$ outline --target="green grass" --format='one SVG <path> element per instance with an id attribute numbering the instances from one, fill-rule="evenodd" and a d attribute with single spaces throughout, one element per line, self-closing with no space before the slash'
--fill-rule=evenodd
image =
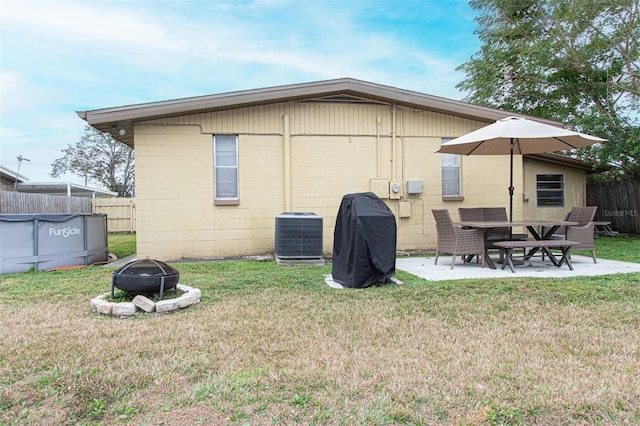
<path id="1" fill-rule="evenodd" d="M 0 425 L 53 424 L 248 424 L 377 425 L 640 424 L 640 342 L 634 336 L 640 335 L 640 273 L 557 279 L 533 279 L 509 275 L 500 279 L 429 282 L 398 270 L 398 278 L 406 284 L 355 290 L 335 290 L 324 284 L 323 275 L 331 273 L 331 267 L 279 267 L 275 262 L 221 261 L 172 264 L 181 272 L 180 283 L 202 289 L 201 304 L 168 315 L 141 314 L 127 320 L 97 315 L 89 308 L 89 299 L 109 291 L 112 268 L 102 266 L 61 271 L 14 274 L 0 277 Z M 598 238 L 599 258 L 637 259 L 639 238 Z M 121 255 L 129 255 L 135 236 L 113 235 L 130 248 Z"/>
<path id="2" fill-rule="evenodd" d="M 606 259 L 616 260 L 640 263 L 640 236 L 636 235 L 621 235 L 614 237 L 600 237 L 596 238 L 596 256 Z M 120 259 L 135 254 L 136 250 L 136 234 L 109 234 L 108 241 L 109 251 L 114 254 Z M 591 256 L 591 252 L 585 252 L 575 251 L 576 254 L 582 254 L 587 256 Z"/>
<path id="3" fill-rule="evenodd" d="M 615 237 L 599 237 L 595 239 L 596 247 L 596 255 L 601 258 L 631 262 L 640 263 L 640 236 L 636 235 L 619 235 Z M 590 252 L 584 252 L 576 251 L 576 253 L 590 256 Z"/>
<path id="4" fill-rule="evenodd" d="M 129 234 L 116 234 L 112 233 L 108 235 L 108 244 L 109 252 L 117 256 L 118 259 L 121 259 L 136 253 L 136 234 L 133 233 Z"/>

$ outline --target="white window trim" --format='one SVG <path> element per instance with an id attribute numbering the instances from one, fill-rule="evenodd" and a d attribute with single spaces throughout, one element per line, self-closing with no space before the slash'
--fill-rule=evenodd
<path id="1" fill-rule="evenodd" d="M 240 199 L 239 176 L 239 164 L 238 145 L 239 139 L 237 135 L 222 134 L 213 136 L 213 143 L 214 183 L 214 205 L 238 205 Z M 216 143 L 216 136 L 235 136 L 235 163 L 236 177 L 236 197 L 219 197 L 217 193 L 218 189 L 216 178 L 216 172 L 218 168 L 232 168 L 232 166 L 217 166 Z"/>
<path id="2" fill-rule="evenodd" d="M 441 193 L 443 201 L 462 201 L 464 198 L 462 194 L 462 160 L 460 155 L 454 154 L 441 154 Z M 458 194 L 444 194 L 444 190 L 443 186 L 444 182 L 444 177 L 442 161 L 444 155 L 457 155 L 458 159 L 458 177 L 457 181 L 458 187 Z M 454 138 L 441 138 L 441 144 L 443 144 L 453 139 Z"/>

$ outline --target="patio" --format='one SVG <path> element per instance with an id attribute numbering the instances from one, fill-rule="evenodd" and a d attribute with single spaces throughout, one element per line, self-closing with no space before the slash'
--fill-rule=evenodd
<path id="1" fill-rule="evenodd" d="M 625 273 L 640 272 L 640 264 L 603 259 L 599 258 L 595 265 L 590 256 L 585 256 L 572 254 L 571 258 L 574 271 L 569 270 L 565 264 L 559 268 L 553 265 L 548 258 L 543 261 L 540 256 L 536 256 L 526 261 L 524 265 L 516 266 L 515 273 L 511 272 L 508 267 L 503 270 L 499 264 L 497 270 L 487 267 L 482 268 L 480 264 L 474 262 L 463 264 L 459 255 L 454 270 L 450 269 L 451 256 L 440 256 L 438 264 L 434 265 L 434 256 L 422 257 L 397 257 L 396 262 L 396 269 L 410 273 L 430 281 L 435 281 L 463 279 L 502 278 L 535 277 L 542 278 L 546 277 L 561 278 L 567 278 L 581 276 L 593 276 L 617 273 Z M 514 259 L 521 259 L 521 255 L 514 255 Z"/>

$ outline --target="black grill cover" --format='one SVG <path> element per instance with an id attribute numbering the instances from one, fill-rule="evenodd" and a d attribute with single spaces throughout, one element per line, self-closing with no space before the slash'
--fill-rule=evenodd
<path id="1" fill-rule="evenodd" d="M 343 197 L 336 221 L 334 233 L 332 276 L 334 281 L 346 287 L 355 288 L 362 288 L 385 282 L 395 274 L 396 243 L 397 231 L 395 217 L 391 211 L 380 198 L 370 192 L 364 193 L 348 194 Z"/>

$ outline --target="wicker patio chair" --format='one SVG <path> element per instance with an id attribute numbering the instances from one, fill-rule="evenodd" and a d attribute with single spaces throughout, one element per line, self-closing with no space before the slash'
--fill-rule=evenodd
<path id="1" fill-rule="evenodd" d="M 459 217 L 461 221 L 507 221 L 508 219 L 505 207 L 480 207 L 478 208 L 458 208 Z M 499 250 L 499 247 L 494 247 L 493 243 L 498 241 L 511 240 L 526 240 L 529 234 L 511 233 L 509 227 L 493 228 L 490 233 L 485 231 L 485 245 L 487 250 Z M 502 251 L 500 251 L 500 261 L 502 261 Z M 467 261 L 471 260 L 473 256 L 468 256 Z"/>
<path id="2" fill-rule="evenodd" d="M 562 227 L 553 235 L 554 239 L 565 239 L 571 241 L 575 241 L 581 244 L 574 247 L 574 250 L 578 250 L 591 251 L 593 262 L 597 263 L 595 251 L 594 235 L 595 229 L 595 224 L 594 220 L 597 208 L 597 206 L 588 206 L 586 207 L 573 207 L 567 218 L 568 221 L 577 222 L 579 225 Z"/>
<path id="3" fill-rule="evenodd" d="M 458 212 L 460 221 L 486 221 L 484 209 L 482 208 L 458 208 Z M 486 240 L 486 230 L 483 234 L 483 238 L 485 238 L 485 246 L 488 248 L 492 244 Z M 472 260 L 475 255 L 469 255 L 464 259 L 468 262 Z"/>
<path id="4" fill-rule="evenodd" d="M 484 212 L 484 208 L 458 208 L 459 217 L 461 221 L 486 221 Z"/>
<path id="5" fill-rule="evenodd" d="M 482 207 L 478 208 L 458 208 L 459 217 L 461 221 L 508 221 L 506 210 L 504 207 Z M 491 233 L 489 233 L 487 241 L 490 242 L 505 240 L 525 240 L 528 238 L 528 234 L 512 233 L 510 237 L 510 227 L 501 227 L 493 229 Z"/>
<path id="6" fill-rule="evenodd" d="M 594 264 L 597 263 L 595 249 L 594 238 L 595 224 L 594 219 L 597 208 L 596 206 L 589 206 L 585 207 L 573 207 L 569 219 L 571 221 L 578 222 L 578 226 L 566 226 L 566 239 L 570 241 L 575 241 L 581 243 L 573 249 L 577 250 L 591 251 Z"/>
<path id="7" fill-rule="evenodd" d="M 454 268 L 455 260 L 457 255 L 462 255 L 464 263 L 466 263 L 464 255 L 476 254 L 482 257 L 482 268 L 485 264 L 484 251 L 484 232 L 479 229 L 464 229 L 454 226 L 448 210 L 444 209 L 433 209 L 432 212 L 436 221 L 437 239 L 436 255 L 434 264 L 437 264 L 439 253 L 452 254 L 451 270 Z"/>
<path id="8" fill-rule="evenodd" d="M 597 210 L 597 206 L 588 206 L 584 207 L 572 207 L 569 217 L 569 221 L 578 222 L 578 226 L 582 226 L 586 225 L 590 222 L 594 222 L 595 215 Z"/>
<path id="9" fill-rule="evenodd" d="M 498 237 L 504 240 L 524 240 L 528 239 L 528 234 L 516 233 L 510 232 L 512 228 L 506 227 L 496 228 L 493 233 L 497 238 L 489 237 L 492 241 L 496 241 Z M 489 207 L 484 209 L 485 221 L 507 221 L 509 220 L 506 212 L 506 208 L 502 207 Z"/>
<path id="10" fill-rule="evenodd" d="M 595 217 L 597 206 L 588 206 L 586 207 L 572 207 L 571 211 L 566 215 L 565 220 L 567 221 L 578 222 L 578 227 L 582 227 L 593 221 Z M 566 239 L 567 226 L 562 226 L 553 234 L 554 238 L 559 238 Z"/>

